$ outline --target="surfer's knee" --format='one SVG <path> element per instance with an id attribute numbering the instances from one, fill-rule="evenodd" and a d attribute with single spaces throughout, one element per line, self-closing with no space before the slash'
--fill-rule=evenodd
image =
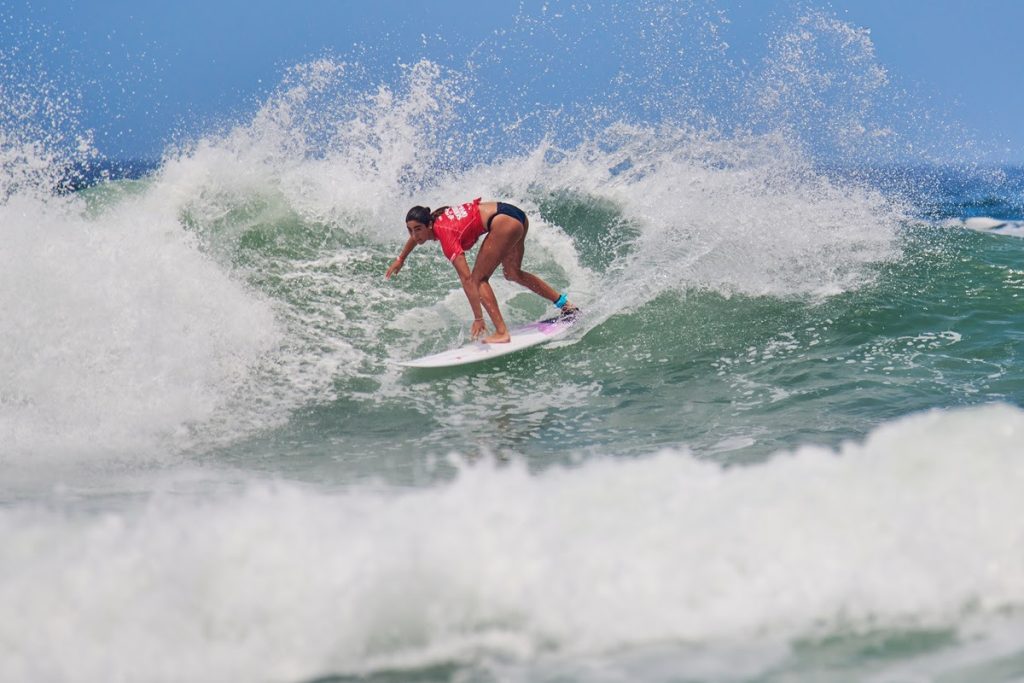
<path id="1" fill-rule="evenodd" d="M 505 279 L 509 281 L 517 283 L 521 283 L 523 279 L 523 275 L 521 270 L 517 269 L 503 268 L 503 274 Z"/>

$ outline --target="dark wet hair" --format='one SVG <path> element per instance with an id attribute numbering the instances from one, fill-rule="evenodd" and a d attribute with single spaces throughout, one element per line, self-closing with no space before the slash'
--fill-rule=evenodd
<path id="1" fill-rule="evenodd" d="M 406 222 L 411 221 L 415 221 L 430 226 L 439 215 L 450 207 L 444 206 L 431 212 L 430 207 L 414 206 L 407 213 L 406 218 Z"/>

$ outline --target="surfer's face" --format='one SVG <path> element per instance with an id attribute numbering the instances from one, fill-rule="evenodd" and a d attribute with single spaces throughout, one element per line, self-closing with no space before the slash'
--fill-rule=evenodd
<path id="1" fill-rule="evenodd" d="M 417 221 L 412 220 L 407 222 L 407 228 L 409 231 L 410 235 L 418 244 L 422 244 L 432 238 L 432 230 L 426 225 Z"/>

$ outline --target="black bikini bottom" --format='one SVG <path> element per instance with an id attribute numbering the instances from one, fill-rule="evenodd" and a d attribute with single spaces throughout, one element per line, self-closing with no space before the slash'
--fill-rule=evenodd
<path id="1" fill-rule="evenodd" d="M 527 220 L 525 212 L 513 205 L 508 203 L 498 202 L 496 212 L 487 220 L 487 231 L 489 232 L 491 228 L 491 223 L 497 215 L 507 215 L 519 221 L 525 228 Z"/>

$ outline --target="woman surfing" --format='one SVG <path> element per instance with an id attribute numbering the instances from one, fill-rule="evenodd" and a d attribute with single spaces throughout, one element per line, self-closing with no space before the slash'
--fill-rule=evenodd
<path id="1" fill-rule="evenodd" d="M 524 252 L 524 241 L 530 224 L 525 213 L 517 207 L 503 202 L 483 202 L 478 198 L 470 202 L 454 207 L 445 206 L 432 212 L 428 207 L 414 206 L 407 212 L 406 223 L 409 237 L 400 254 L 386 271 L 386 279 L 398 273 L 404 265 L 405 260 L 415 247 L 431 240 L 439 241 L 443 252 L 457 271 L 474 316 L 470 334 L 474 340 L 485 334 L 486 328 L 481 308 L 486 309 L 495 329 L 495 333 L 481 339 L 486 343 L 508 343 L 510 336 L 489 281 L 500 262 L 506 279 L 521 284 L 560 308 L 563 316 L 574 315 L 578 309 L 568 301 L 565 293 L 560 294 L 539 277 L 521 269 Z M 465 254 L 483 234 L 486 234 L 472 269 L 468 265 Z"/>

